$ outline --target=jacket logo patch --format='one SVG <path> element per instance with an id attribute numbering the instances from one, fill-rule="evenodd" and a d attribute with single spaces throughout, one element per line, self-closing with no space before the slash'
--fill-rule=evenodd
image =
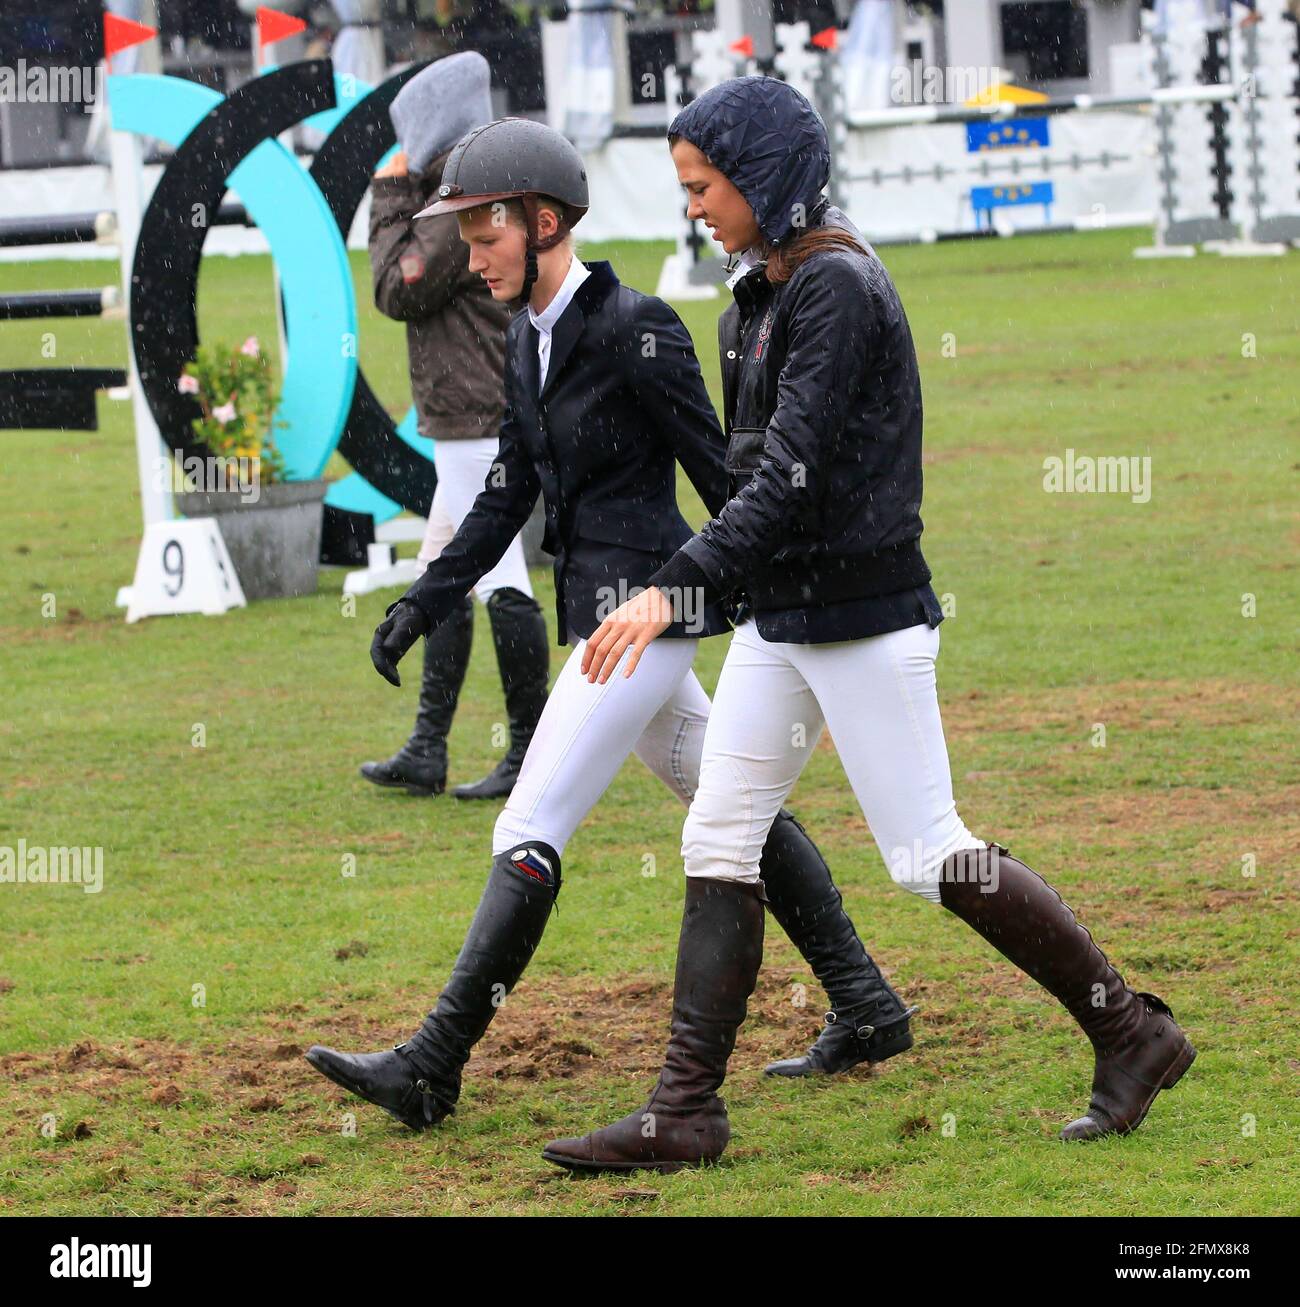
<path id="1" fill-rule="evenodd" d="M 399 265 L 405 285 L 420 281 L 424 277 L 426 268 L 425 260 L 420 256 L 413 253 L 399 258 Z"/>
<path id="2" fill-rule="evenodd" d="M 770 306 L 765 313 L 759 328 L 756 348 L 754 356 L 754 362 L 761 362 L 764 353 L 772 332 L 772 311 Z"/>

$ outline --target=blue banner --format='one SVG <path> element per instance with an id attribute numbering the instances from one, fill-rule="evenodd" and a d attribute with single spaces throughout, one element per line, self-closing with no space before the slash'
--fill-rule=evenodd
<path id="1" fill-rule="evenodd" d="M 978 121 L 967 124 L 967 152 L 979 152 L 987 150 L 1029 147 L 1046 147 L 1050 145 L 1049 125 L 1050 119 L 1046 116 L 1037 116 L 998 121 Z"/>
<path id="2" fill-rule="evenodd" d="M 1006 183 L 992 186 L 971 187 L 971 203 L 979 223 L 987 217 L 991 222 L 991 213 L 993 209 L 1036 204 L 1046 206 L 1046 219 L 1050 222 L 1050 207 L 1054 201 L 1054 185 L 1051 181 Z"/>

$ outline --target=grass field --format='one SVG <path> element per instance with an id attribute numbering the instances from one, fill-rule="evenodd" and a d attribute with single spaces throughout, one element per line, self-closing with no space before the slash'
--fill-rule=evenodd
<path id="1" fill-rule="evenodd" d="M 370 669 L 366 646 L 391 592 L 369 596 L 343 615 L 340 570 L 326 570 L 315 597 L 125 626 L 113 597 L 132 576 L 140 528 L 129 405 L 101 400 L 99 432 L 0 432 L 0 844 L 103 846 L 105 888 L 0 884 L 0 1211 L 36 1213 L 1262 1214 L 1300 1211 L 1298 800 L 1295 655 L 1300 449 L 1300 260 L 1133 262 L 1146 233 L 1117 232 L 884 251 L 913 323 L 927 399 L 925 552 L 953 615 L 941 626 L 940 689 L 960 813 L 977 836 L 1001 841 L 1056 883 L 1133 986 L 1163 995 L 1200 1050 L 1195 1067 L 1132 1138 L 1070 1148 L 1054 1136 L 1086 1103 L 1092 1053 L 1064 1012 L 955 919 L 890 882 L 827 739 L 790 801 L 826 853 L 866 942 L 918 1013 L 916 1049 L 871 1073 L 812 1084 L 763 1079 L 762 1063 L 806 1047 L 824 1002 L 792 949 L 769 920 L 766 963 L 726 1088 L 735 1137 L 721 1167 L 672 1177 L 573 1180 L 540 1160 L 542 1144 L 630 1112 L 652 1084 L 667 1025 L 681 893 L 679 806 L 634 759 L 568 848 L 560 907 L 532 967 L 471 1061 L 459 1112 L 439 1130 L 417 1136 L 319 1078 L 299 1056 L 311 1042 L 376 1049 L 409 1034 L 442 985 L 481 891 L 494 808 L 381 794 L 355 772 L 402 741 L 414 708 L 413 678 L 395 692 Z M 214 259 L 204 262 L 199 318 L 204 339 L 274 338 L 268 261 Z M 504 708 L 483 614 L 451 747 L 454 782 L 483 774 Z M 0 324 L 0 367 L 122 363 L 121 323 L 55 322 L 57 357 L 42 356 L 42 322 Z M 1119 494 L 1045 493 L 1044 458 L 1078 454 L 1151 458 L 1150 502 Z M 362 366 L 393 412 L 407 406 L 402 328 L 374 315 L 361 260 Z M 0 285 L 16 290 L 109 283 L 113 264 L 0 264 Z M 649 289 L 666 246 L 586 247 Z M 720 303 L 681 306 L 718 399 L 714 322 Z M 706 641 L 696 667 L 712 689 L 727 641 Z M 704 514 L 683 478 L 682 507 L 696 523 Z M 534 579 L 553 624 L 550 577 Z"/>

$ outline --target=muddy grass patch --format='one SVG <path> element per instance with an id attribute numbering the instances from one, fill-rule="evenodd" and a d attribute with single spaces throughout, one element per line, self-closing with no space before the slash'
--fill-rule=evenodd
<path id="1" fill-rule="evenodd" d="M 92 1115 L 83 1100 L 106 1106 L 134 1101 L 146 1116 L 196 1106 L 227 1127 L 269 1114 L 299 1115 L 319 1110 L 322 1100 L 355 1105 L 355 1098 L 316 1074 L 301 1054 L 316 1041 L 352 1051 L 376 1051 L 394 1043 L 394 1012 L 411 1011 L 429 996 L 397 992 L 320 1018 L 306 1012 L 267 1017 L 261 1029 L 212 1041 L 185 1042 L 136 1038 L 110 1044 L 84 1039 L 69 1047 L 42 1052 L 19 1051 L 0 1057 L 9 1120 L 5 1134 L 38 1128 L 40 1114 L 70 1100 L 83 1101 L 80 1116 Z M 667 978 L 641 977 L 599 982 L 583 977 L 546 977 L 543 983 L 525 984 L 506 1001 L 472 1058 L 465 1075 L 489 1106 L 498 1093 L 522 1082 L 575 1082 L 619 1077 L 650 1083 L 660 1067 L 670 1021 L 672 986 Z M 735 1073 L 758 1073 L 770 1060 L 801 1054 L 821 1029 L 825 997 L 803 966 L 765 966 L 731 1064 Z M 908 984 L 907 1001 L 921 1005 L 917 1036 L 939 1050 L 979 1051 L 988 1045 L 987 999 L 1031 997 L 1037 987 L 1011 968 L 992 963 L 972 967 L 957 985 L 922 980 Z M 864 1065 L 850 1073 L 857 1077 L 880 1073 Z"/>
<path id="2" fill-rule="evenodd" d="M 1279 684 L 1227 680 L 1175 680 L 1123 681 L 1092 685 L 1056 687 L 1031 693 L 993 694 L 978 690 L 940 696 L 945 728 L 958 732 L 1037 730 L 1044 727 L 1105 721 L 1112 730 L 1124 728 L 1177 729 L 1188 724 L 1229 728 L 1270 723 L 1300 708 L 1300 695 L 1291 687 Z"/>

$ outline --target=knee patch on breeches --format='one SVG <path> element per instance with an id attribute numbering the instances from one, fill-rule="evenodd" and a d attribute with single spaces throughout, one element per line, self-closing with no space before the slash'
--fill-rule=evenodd
<path id="1" fill-rule="evenodd" d="M 745 771 L 728 757 L 713 762 L 709 776 L 703 776 L 683 826 L 682 845 L 686 875 L 757 880 L 763 841 L 755 841 L 753 827 L 753 798 Z M 715 788 L 720 778 L 730 782 L 727 792 L 721 795 Z"/>

